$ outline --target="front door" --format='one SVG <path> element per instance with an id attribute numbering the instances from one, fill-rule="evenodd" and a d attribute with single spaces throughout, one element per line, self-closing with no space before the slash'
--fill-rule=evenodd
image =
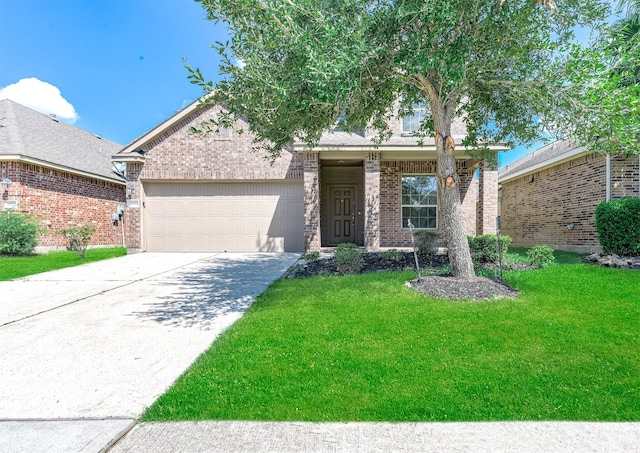
<path id="1" fill-rule="evenodd" d="M 329 241 L 330 245 L 334 245 L 347 242 L 355 243 L 355 226 L 356 218 L 355 214 L 356 208 L 356 186 L 330 185 L 328 189 L 329 193 Z"/>

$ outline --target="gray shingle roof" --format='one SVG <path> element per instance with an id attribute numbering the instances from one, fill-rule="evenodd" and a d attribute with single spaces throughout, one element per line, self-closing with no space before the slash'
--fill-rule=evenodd
<path id="1" fill-rule="evenodd" d="M 78 172 L 101 177 L 116 181 L 124 181 L 113 172 L 110 156 L 121 149 L 121 145 L 99 137 L 93 134 L 7 99 L 2 99 L 0 103 L 0 158 L 16 155 L 21 159 L 28 159 L 66 169 L 72 172 Z"/>
<path id="2" fill-rule="evenodd" d="M 545 163 L 552 163 L 562 159 L 564 155 L 574 154 L 572 152 L 580 150 L 574 143 L 569 140 L 559 140 L 533 151 L 519 159 L 507 165 L 499 171 L 499 179 L 502 180 L 517 173 L 520 174 L 527 173 L 527 170 L 533 170 L 545 165 Z"/>

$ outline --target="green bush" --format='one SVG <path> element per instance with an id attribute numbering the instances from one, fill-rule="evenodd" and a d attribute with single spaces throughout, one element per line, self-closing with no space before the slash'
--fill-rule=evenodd
<path id="1" fill-rule="evenodd" d="M 605 253 L 614 253 L 619 255 L 632 256 L 636 256 L 640 254 L 640 198 L 621 198 L 598 204 L 595 211 L 596 221 L 596 229 L 601 247 Z"/>
<path id="2" fill-rule="evenodd" d="M 92 236 L 97 229 L 91 225 L 85 224 L 86 225 L 70 227 L 60 230 L 56 233 L 62 234 L 67 239 L 68 243 L 67 249 L 71 251 L 76 251 L 80 259 L 83 259 Z"/>
<path id="3" fill-rule="evenodd" d="M 436 254 L 439 243 L 439 233 L 434 231 L 418 230 L 413 233 L 414 236 L 416 252 L 421 255 L 426 255 L 430 256 Z"/>
<path id="4" fill-rule="evenodd" d="M 320 252 L 316 251 L 312 251 L 306 253 L 301 256 L 302 259 L 308 262 L 315 262 L 319 260 L 321 255 L 320 256 Z"/>
<path id="5" fill-rule="evenodd" d="M 0 211 L 0 254 L 9 255 L 27 255 L 32 253 L 38 244 L 38 236 L 45 230 L 39 226 L 34 216 L 23 214 L 10 210 Z"/>
<path id="6" fill-rule="evenodd" d="M 551 247 L 544 245 L 537 245 L 527 251 L 527 255 L 532 265 L 539 269 L 548 267 L 555 262 L 555 258 Z"/>
<path id="7" fill-rule="evenodd" d="M 380 256 L 384 259 L 388 261 L 397 262 L 401 261 L 403 254 L 402 252 L 396 249 L 391 249 L 380 253 Z"/>
<path id="8" fill-rule="evenodd" d="M 337 246 L 335 250 L 335 259 L 337 271 L 343 274 L 352 274 L 360 272 L 364 266 L 364 260 L 361 252 L 356 244 L 350 243 L 342 243 Z"/>
<path id="9" fill-rule="evenodd" d="M 496 235 L 487 234 L 474 237 L 468 235 L 468 240 L 473 263 L 497 263 L 498 259 L 497 242 Z M 512 240 L 509 236 L 500 236 L 500 242 L 501 252 L 503 256 L 508 252 L 508 247 Z"/>

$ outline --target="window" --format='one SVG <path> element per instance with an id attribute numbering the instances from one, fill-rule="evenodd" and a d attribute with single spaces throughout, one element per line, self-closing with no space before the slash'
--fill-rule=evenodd
<path id="1" fill-rule="evenodd" d="M 432 175 L 402 175 L 402 191 L 401 195 L 402 213 L 402 228 L 408 228 L 408 221 L 410 220 L 414 227 L 420 229 L 437 229 L 437 188 L 436 177 Z"/>
<path id="2" fill-rule="evenodd" d="M 421 103 L 413 106 L 413 114 L 407 115 L 402 117 L 402 133 L 410 133 L 415 132 L 419 130 L 421 124 L 425 117 L 427 112 L 427 108 L 426 104 Z"/>

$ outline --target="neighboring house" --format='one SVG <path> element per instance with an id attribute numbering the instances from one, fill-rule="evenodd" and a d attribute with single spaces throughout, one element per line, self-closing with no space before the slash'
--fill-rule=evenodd
<path id="1" fill-rule="evenodd" d="M 205 135 L 191 134 L 189 129 L 212 117 L 219 106 L 200 107 L 197 101 L 123 148 L 112 160 L 126 163 L 127 193 L 127 247 L 141 251 L 311 251 L 351 241 L 370 250 L 411 245 L 408 220 L 418 228 L 441 231 L 444 224 L 435 185 L 436 154 L 432 140 L 421 147 L 411 133 L 418 126 L 420 111 L 395 123 L 393 137 L 378 147 L 374 146 L 369 135 L 348 134 L 337 130 L 324 136 L 315 148 L 309 149 L 296 142 L 271 164 L 252 149 L 252 136 L 245 131 L 242 135 L 232 128 Z M 461 179 L 460 187 L 468 234 L 494 232 L 497 212 L 497 171 L 484 170 L 483 165 L 459 146 L 458 169 Z M 455 123 L 453 130 L 455 142 L 460 144 L 465 132 L 463 123 Z M 477 167 L 481 167 L 481 179 L 478 190 L 474 177 Z M 495 152 L 506 148 L 495 146 Z"/>
<path id="2" fill-rule="evenodd" d="M 115 173 L 110 158 L 121 146 L 10 100 L 0 100 L 0 179 L 2 183 L 0 190 L 0 209 L 15 209 L 21 212 L 33 214 L 47 231 L 40 237 L 39 250 L 65 245 L 64 239 L 55 232 L 66 227 L 90 224 L 96 228 L 91 245 L 122 245 L 122 234 L 119 227 L 115 227 L 112 220 L 118 204 L 125 205 L 125 184 L 123 178 Z"/>
<path id="3" fill-rule="evenodd" d="M 499 171 L 500 199 L 501 233 L 510 236 L 513 240 L 512 246 L 527 247 L 545 244 L 557 249 L 587 253 L 599 251 L 600 247 L 595 228 L 595 207 L 602 201 L 623 197 L 640 197 L 640 157 L 626 158 L 590 152 L 584 148 L 575 146 L 569 141 L 557 141 L 530 153 Z"/>

